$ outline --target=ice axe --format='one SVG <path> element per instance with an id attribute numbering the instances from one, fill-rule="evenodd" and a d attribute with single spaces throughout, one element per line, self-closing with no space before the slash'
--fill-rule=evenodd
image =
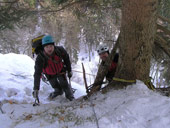
<path id="1" fill-rule="evenodd" d="M 38 98 L 38 93 L 35 94 L 37 95 L 33 98 L 35 98 L 35 102 L 33 104 L 33 108 L 35 106 L 39 106 L 40 105 L 39 96 Z M 34 97 L 34 93 L 33 91 L 33 95 Z"/>
<path id="2" fill-rule="evenodd" d="M 4 111 L 2 109 L 2 105 L 3 105 L 1 101 L 0 102 L 0 110 L 3 115 L 4 113 Z"/>
<path id="3" fill-rule="evenodd" d="M 34 104 L 32 105 L 35 106 L 39 106 L 40 104 L 38 96 L 35 100 Z"/>
<path id="4" fill-rule="evenodd" d="M 71 78 L 69 76 L 69 83 L 71 87 Z"/>
<path id="5" fill-rule="evenodd" d="M 75 92 L 77 89 L 72 88 L 71 85 L 71 78 L 69 76 L 69 84 L 73 93 L 75 93 Z"/>

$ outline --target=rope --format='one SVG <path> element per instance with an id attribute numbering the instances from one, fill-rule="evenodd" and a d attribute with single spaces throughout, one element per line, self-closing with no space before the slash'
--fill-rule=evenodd
<path id="1" fill-rule="evenodd" d="M 122 82 L 131 83 L 135 83 L 137 81 L 135 80 L 127 80 L 119 78 L 114 77 L 113 80 L 115 81 Z"/>
<path id="2" fill-rule="evenodd" d="M 155 90 L 155 87 L 151 81 L 152 78 L 150 78 L 146 80 L 145 79 L 144 83 L 149 89 L 154 90 Z M 122 82 L 131 83 L 135 83 L 137 81 L 135 80 L 127 80 L 119 78 L 114 77 L 113 80 L 115 81 Z"/>
<path id="3" fill-rule="evenodd" d="M 95 117 L 96 123 L 97 128 L 99 128 L 99 123 L 97 118 L 97 114 L 96 114 L 92 100 L 89 98 L 90 104 L 91 102 L 92 110 L 93 112 Z"/>
<path id="4" fill-rule="evenodd" d="M 71 71 L 75 72 L 82 73 L 84 72 L 73 70 Z M 85 73 L 85 74 L 93 76 L 96 76 L 94 75 L 89 73 Z"/>
<path id="5" fill-rule="evenodd" d="M 144 82 L 145 85 L 150 89 L 154 91 L 155 89 L 155 87 L 151 81 L 151 78 L 150 78 L 145 81 Z"/>
<path id="6" fill-rule="evenodd" d="M 89 98 L 90 104 L 91 102 L 92 110 L 93 112 L 95 117 L 96 123 L 97 128 L 99 128 L 99 123 L 97 118 L 97 114 L 96 114 L 92 100 Z M 90 87 L 91 89 L 93 85 L 91 84 L 89 87 L 88 86 L 86 91 L 89 92 L 87 94 L 87 98 L 88 96 L 89 95 L 91 91 L 89 93 Z M 82 63 L 83 69 L 84 67 Z M 84 74 L 85 76 L 85 72 L 84 70 Z"/>

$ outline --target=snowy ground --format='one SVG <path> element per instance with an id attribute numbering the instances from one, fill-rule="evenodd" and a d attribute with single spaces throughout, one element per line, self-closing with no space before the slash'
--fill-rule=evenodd
<path id="1" fill-rule="evenodd" d="M 127 87 L 126 89 L 116 90 L 111 90 L 107 93 L 103 94 L 100 92 L 96 94 L 87 100 L 83 100 L 79 97 L 86 94 L 85 93 L 82 74 L 78 73 L 74 73 L 72 80 L 72 86 L 78 90 L 75 93 L 76 100 L 70 102 L 66 99 L 64 95 L 58 97 L 52 101 L 47 100 L 48 95 L 52 90 L 50 86 L 42 82 L 41 85 L 40 96 L 39 94 L 41 105 L 34 107 L 32 105 L 34 101 L 32 97 L 33 79 L 34 65 L 34 61 L 29 57 L 25 55 L 10 54 L 5 54 L 7 55 L 0 54 L 0 100 L 3 104 L 2 109 L 5 113 L 3 115 L 0 111 L 0 128 L 170 128 L 170 98 L 161 95 L 148 89 L 143 83 L 139 81 L 135 84 Z M 78 64 L 74 66 L 77 70 L 82 71 L 81 66 L 81 62 L 78 62 Z M 88 73 L 89 68 L 85 67 Z M 93 79 L 88 79 L 88 83 L 90 80 L 92 81 Z M 91 66 L 94 64 L 88 64 Z"/>

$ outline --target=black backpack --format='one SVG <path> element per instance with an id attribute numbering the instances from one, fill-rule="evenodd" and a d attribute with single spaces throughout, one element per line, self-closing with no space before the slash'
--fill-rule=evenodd
<path id="1" fill-rule="evenodd" d="M 34 58 L 34 54 L 38 55 L 42 50 L 43 52 L 42 42 L 42 38 L 45 36 L 43 35 L 37 37 L 31 40 L 33 41 L 31 43 L 32 47 L 32 54 Z"/>

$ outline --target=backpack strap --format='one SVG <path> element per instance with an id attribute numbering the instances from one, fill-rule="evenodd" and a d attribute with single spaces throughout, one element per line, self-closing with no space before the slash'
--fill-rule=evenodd
<path id="1" fill-rule="evenodd" d="M 65 49 L 61 46 L 55 46 L 55 51 L 57 55 L 61 58 L 64 64 L 66 70 L 69 72 L 71 71 L 71 64 L 70 60 L 69 55 Z"/>
<path id="2" fill-rule="evenodd" d="M 47 67 L 48 61 L 48 59 L 46 55 L 44 55 L 43 51 L 40 51 L 38 55 L 40 56 L 43 61 L 43 68 Z"/>
<path id="3" fill-rule="evenodd" d="M 61 57 L 61 60 L 64 64 L 64 66 L 67 71 L 71 71 L 71 65 L 70 61 L 69 56 L 68 54 L 62 46 L 55 46 L 55 53 L 60 59 Z M 39 54 L 42 58 L 43 60 L 44 65 L 43 63 L 44 67 L 43 65 L 44 69 L 46 67 L 48 63 L 48 59 L 50 59 L 45 55 L 44 54 L 42 50 Z M 52 60 L 55 64 L 56 62 Z"/>
<path id="4" fill-rule="evenodd" d="M 63 61 L 62 51 L 63 47 L 61 46 L 55 46 L 55 52 L 57 56 L 59 56 Z"/>

